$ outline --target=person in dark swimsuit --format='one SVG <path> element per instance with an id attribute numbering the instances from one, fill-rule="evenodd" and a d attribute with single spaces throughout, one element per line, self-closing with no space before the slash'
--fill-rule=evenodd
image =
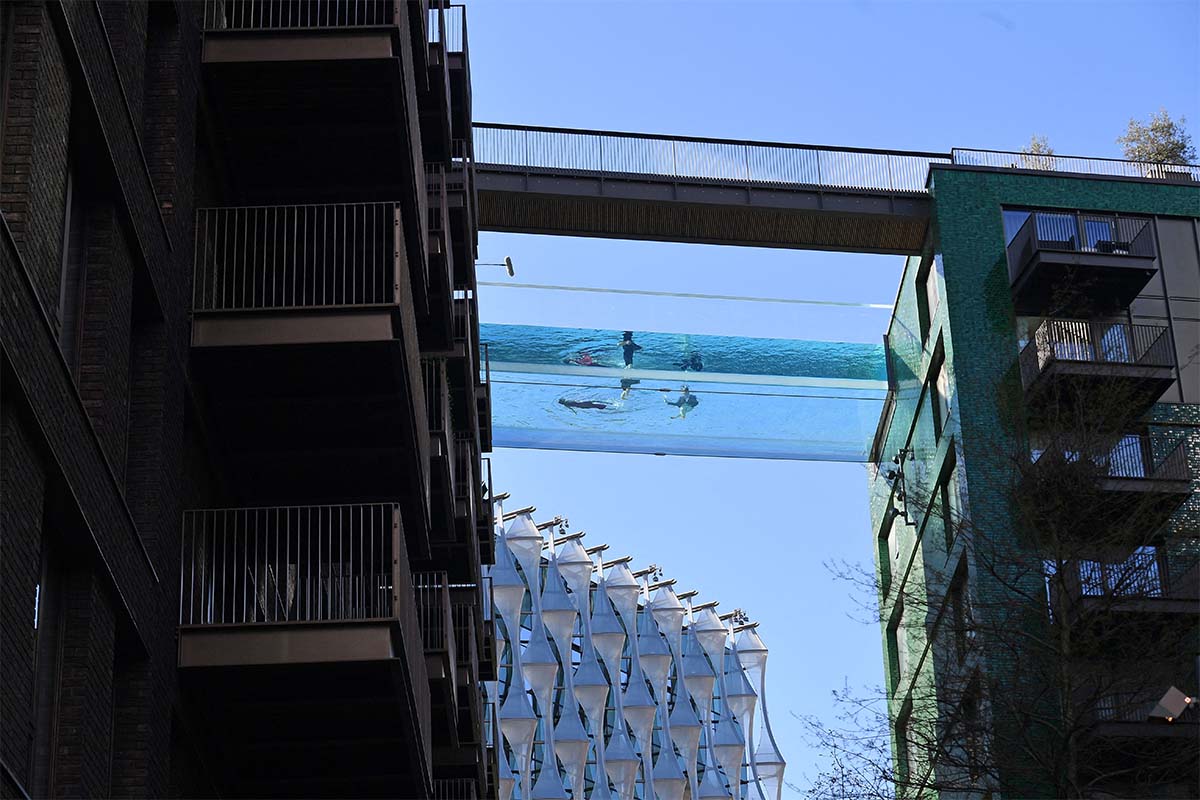
<path id="1" fill-rule="evenodd" d="M 704 368 L 700 352 L 691 352 L 678 364 L 680 370 L 685 371 L 691 370 L 694 371 L 703 371 Z"/>
<path id="2" fill-rule="evenodd" d="M 664 397 L 665 404 L 677 407 L 679 409 L 679 413 L 671 418 L 685 418 L 688 412 L 695 408 L 699 404 L 699 399 L 695 395 L 691 394 L 688 386 L 684 385 L 680 391 L 679 397 L 675 400 L 670 400 Z"/>
<path id="3" fill-rule="evenodd" d="M 628 330 L 623 332 L 623 337 L 619 344 L 622 347 L 624 364 L 625 368 L 631 368 L 633 364 L 633 358 L 635 352 L 643 348 L 634 342 L 633 337 L 633 332 Z"/>
<path id="4" fill-rule="evenodd" d="M 633 386 L 639 384 L 641 380 L 633 379 L 623 379 L 620 381 L 621 391 L 620 399 L 624 400 L 627 399 Z"/>
<path id="5" fill-rule="evenodd" d="M 559 398 L 557 402 L 562 405 L 570 409 L 574 414 L 576 409 L 595 409 L 600 410 L 608 408 L 609 404 L 601 401 L 585 400 L 569 400 L 565 398 Z"/>

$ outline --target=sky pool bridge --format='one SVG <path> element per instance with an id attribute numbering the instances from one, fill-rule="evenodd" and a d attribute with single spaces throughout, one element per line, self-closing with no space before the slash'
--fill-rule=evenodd
<path id="1" fill-rule="evenodd" d="M 546 127 L 475 123 L 473 133 L 479 229 L 491 231 L 907 255 L 920 253 L 932 213 L 927 174 L 933 164 L 1200 183 L 1200 168 L 1108 159 L 955 148 L 949 153 L 897 151 Z M 641 348 L 628 366 L 621 362 L 620 331 L 484 324 L 479 333 L 489 348 L 496 446 L 668 454 L 865 462 L 888 388 L 882 345 L 665 333 L 634 333 Z"/>

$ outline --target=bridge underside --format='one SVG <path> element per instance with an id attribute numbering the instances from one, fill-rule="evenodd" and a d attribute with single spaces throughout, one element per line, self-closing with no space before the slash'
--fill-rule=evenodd
<path id="1" fill-rule="evenodd" d="M 880 345 L 644 332 L 633 333 L 639 348 L 625 367 L 620 331 L 483 324 L 480 338 L 490 346 L 494 446 L 608 452 L 865 462 L 887 389 Z"/>
<path id="2" fill-rule="evenodd" d="M 782 185 L 758 185 L 726 180 L 693 179 L 664 176 L 528 168 L 478 164 L 476 177 L 480 230 L 545 234 L 890 254 L 919 254 L 929 223 L 930 198 L 917 193 Z"/>

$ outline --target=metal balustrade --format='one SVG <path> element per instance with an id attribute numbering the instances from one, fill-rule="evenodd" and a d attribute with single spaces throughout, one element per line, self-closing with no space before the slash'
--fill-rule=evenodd
<path id="1" fill-rule="evenodd" d="M 1114 177 L 1143 178 L 1184 182 L 1200 182 L 1200 166 L 1131 161 L 1118 159 L 1038 154 L 1009 151 L 982 150 L 967 148 L 954 148 L 951 152 L 952 162 L 957 165 L 1075 173 Z"/>
<path id="2" fill-rule="evenodd" d="M 469 603 L 456 603 L 451 604 L 451 612 L 456 654 L 456 663 L 462 667 L 469 667 L 473 676 L 478 674 L 478 651 L 475 624 L 475 606 Z"/>
<path id="3" fill-rule="evenodd" d="M 1102 451 L 1086 453 L 1079 450 L 1060 449 L 1054 453 L 1065 462 L 1091 462 L 1097 469 L 1099 476 L 1117 479 L 1137 479 L 1167 481 L 1190 481 L 1190 472 L 1187 460 L 1186 439 L 1164 434 L 1130 434 L 1123 436 Z M 1035 449 L 1032 454 L 1033 461 L 1038 462 L 1047 457 L 1051 450 Z"/>
<path id="4" fill-rule="evenodd" d="M 478 796 L 476 783 L 473 779 L 456 778 L 452 779 L 433 779 L 433 800 L 477 800 Z"/>
<path id="5" fill-rule="evenodd" d="M 1023 266 L 1036 251 L 1043 250 L 1137 256 L 1151 258 L 1157 255 L 1150 222 L 1148 218 L 1063 212 L 1032 212 L 1008 246 L 1008 251 L 1015 264 Z"/>
<path id="6" fill-rule="evenodd" d="M 272 507 L 186 511 L 183 517 L 180 584 L 180 625 L 209 625 L 360 620 L 393 618 L 400 609 L 412 605 L 396 595 L 398 580 L 393 562 L 399 506 L 387 503 L 363 505 Z"/>
<path id="7" fill-rule="evenodd" d="M 396 255 L 402 247 L 398 203 L 377 203 L 209 208 L 198 210 L 194 257 L 195 269 L 193 310 L 197 312 L 243 311 L 395 305 L 399 300 L 399 263 Z"/>
<path id="8" fill-rule="evenodd" d="M 412 577 L 424 647 L 426 652 L 448 652 L 450 665 L 456 663 L 455 643 L 452 624 L 448 577 L 445 571 L 414 573 Z"/>
<path id="9" fill-rule="evenodd" d="M 429 43 L 444 46 L 447 53 L 467 53 L 467 36 L 465 6 L 461 5 L 448 5 L 447 7 L 430 9 L 428 13 Z"/>
<path id="10" fill-rule="evenodd" d="M 837 148 L 820 146 L 574 129 L 476 123 L 473 127 L 476 166 L 603 173 L 772 185 L 793 185 L 900 192 L 924 193 L 929 164 L 950 162 L 949 155 L 937 153 L 888 151 L 860 148 Z"/>
<path id="11" fill-rule="evenodd" d="M 1048 364 L 1059 361 L 1169 368 L 1175 366 L 1175 355 L 1168 330 L 1165 326 L 1048 318 L 1038 323 L 1020 354 L 1021 373 L 1024 383 L 1028 388 Z"/>
<path id="12" fill-rule="evenodd" d="M 338 28 L 393 25 L 398 24 L 397 15 L 403 0 L 204 0 L 203 23 L 205 32 L 227 30 L 252 31 L 271 31 Z"/>
<path id="13" fill-rule="evenodd" d="M 478 476 L 478 460 L 473 433 L 466 431 L 458 431 L 454 437 L 454 495 L 457 507 L 460 503 L 465 510 L 465 515 L 475 524 L 475 495 L 479 491 L 481 483 Z"/>

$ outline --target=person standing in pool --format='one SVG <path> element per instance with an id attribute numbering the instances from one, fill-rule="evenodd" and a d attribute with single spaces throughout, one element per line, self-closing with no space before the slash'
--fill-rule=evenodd
<path id="1" fill-rule="evenodd" d="M 633 386 L 639 384 L 641 380 L 633 379 L 623 379 L 620 381 L 621 391 L 620 399 L 623 400 L 627 399 Z"/>
<path id="2" fill-rule="evenodd" d="M 623 332 L 623 337 L 620 343 L 623 352 L 624 368 L 631 368 L 633 364 L 633 358 L 635 352 L 643 348 L 634 342 L 633 337 L 633 332 L 628 330 Z"/>
<path id="3" fill-rule="evenodd" d="M 685 384 L 680 391 L 679 397 L 673 401 L 664 397 L 665 404 L 677 407 L 680 413 L 672 417 L 682 419 L 686 417 L 687 413 L 696 407 L 699 402 L 699 398 L 690 393 L 689 387 Z"/>

